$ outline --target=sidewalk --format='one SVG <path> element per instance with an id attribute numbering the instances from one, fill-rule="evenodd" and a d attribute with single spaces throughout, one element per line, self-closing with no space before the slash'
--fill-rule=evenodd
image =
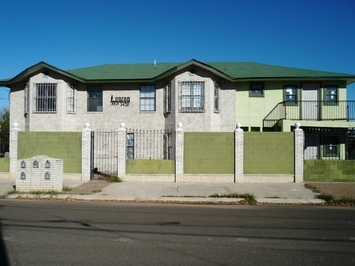
<path id="1" fill-rule="evenodd" d="M 63 185 L 74 189 L 72 192 L 55 196 L 56 198 L 65 199 L 115 201 L 162 201 L 187 202 L 199 201 L 200 202 L 236 202 L 242 200 L 233 198 L 211 198 L 210 195 L 215 194 L 228 194 L 235 193 L 242 194 L 246 193 L 253 194 L 259 203 L 290 203 L 294 204 L 309 203 L 322 203 L 322 200 L 316 199 L 316 194 L 310 190 L 305 188 L 304 184 L 294 183 L 273 184 L 245 183 L 241 184 L 237 183 L 150 183 L 131 182 L 111 183 L 104 181 L 88 181 L 88 182 L 69 180 L 64 180 Z M 0 197 L 3 197 L 8 192 L 14 189 L 11 187 L 16 183 L 9 179 L 0 179 Z M 9 198 L 14 198 L 18 195 L 10 195 Z M 31 198 L 31 193 L 27 195 Z"/>

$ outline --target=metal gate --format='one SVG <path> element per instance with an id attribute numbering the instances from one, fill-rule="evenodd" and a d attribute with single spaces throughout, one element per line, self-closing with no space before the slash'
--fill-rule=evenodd
<path id="1" fill-rule="evenodd" d="M 105 179 L 111 176 L 118 176 L 118 129 L 114 129 L 112 130 L 99 130 L 91 132 L 91 179 Z"/>

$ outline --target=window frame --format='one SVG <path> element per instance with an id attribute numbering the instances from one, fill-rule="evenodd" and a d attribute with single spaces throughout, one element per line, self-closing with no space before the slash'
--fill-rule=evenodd
<path id="1" fill-rule="evenodd" d="M 34 97 L 33 102 L 34 100 L 33 111 L 35 113 L 56 113 L 57 111 L 57 93 L 58 83 L 50 82 L 41 82 L 37 83 L 34 83 Z"/>
<path id="2" fill-rule="evenodd" d="M 103 86 L 101 85 L 88 85 L 87 88 L 87 112 L 90 112 L 99 113 L 103 112 Z M 96 108 L 96 110 L 90 110 L 90 109 L 95 106 Z M 98 104 L 92 104 L 96 102 L 93 100 L 97 100 Z M 91 93 L 91 98 L 90 96 Z M 101 98 L 101 102 L 100 100 Z"/>
<path id="3" fill-rule="evenodd" d="M 327 105 L 338 105 L 339 103 L 339 95 L 338 86 L 334 85 L 327 85 L 325 86 L 324 87 L 324 104 Z M 335 96 L 335 99 L 333 100 L 327 99 L 328 96 Z M 336 93 L 328 93 L 328 89 L 329 90 L 332 89 Z"/>
<path id="4" fill-rule="evenodd" d="M 75 114 L 76 112 L 76 91 L 75 86 L 71 85 L 72 84 L 67 84 L 67 113 L 70 114 Z"/>
<path id="5" fill-rule="evenodd" d="M 140 85 L 140 111 L 143 112 L 149 112 L 156 111 L 156 86 L 153 84 L 147 84 L 143 85 Z M 154 95 L 150 95 L 153 91 L 154 93 Z M 151 90 L 143 91 L 146 89 L 150 89 Z"/>
<path id="6" fill-rule="evenodd" d="M 182 81 L 180 82 L 179 83 L 179 95 L 180 93 L 179 100 L 180 100 L 179 105 L 179 109 L 180 113 L 201 113 L 205 112 L 205 82 L 203 81 Z M 196 93 L 197 92 L 196 88 L 200 92 Z M 186 105 L 188 106 L 183 106 Z"/>
<path id="7" fill-rule="evenodd" d="M 219 113 L 220 111 L 220 87 L 218 83 L 216 82 L 214 82 L 214 113 Z"/>
<path id="8" fill-rule="evenodd" d="M 296 85 L 285 85 L 284 88 L 284 102 L 288 105 L 298 105 L 298 86 Z M 289 89 L 294 89 L 294 93 L 292 94 L 287 94 L 287 90 Z M 293 99 L 289 99 L 288 96 L 291 96 L 295 98 Z"/>
<path id="9" fill-rule="evenodd" d="M 169 83 L 165 85 L 164 90 L 164 114 L 168 114 L 172 112 L 172 104 L 171 99 L 172 95 L 171 94 L 172 92 L 171 87 L 171 83 Z"/>
<path id="10" fill-rule="evenodd" d="M 264 97 L 265 91 L 264 93 L 265 87 L 265 86 L 264 82 L 250 82 L 249 87 L 249 97 Z M 254 86 L 260 86 L 260 88 L 254 88 Z M 255 91 L 260 91 L 260 93 L 255 93 Z"/>

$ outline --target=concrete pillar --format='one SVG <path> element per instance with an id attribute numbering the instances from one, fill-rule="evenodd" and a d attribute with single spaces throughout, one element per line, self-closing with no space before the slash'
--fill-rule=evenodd
<path id="1" fill-rule="evenodd" d="M 300 127 L 300 123 L 296 123 L 295 126 L 294 132 L 295 148 L 295 156 L 294 154 L 295 160 L 294 164 L 295 166 L 295 175 L 294 182 L 297 183 L 303 183 L 304 180 L 303 175 L 304 161 L 303 163 L 304 157 L 304 133 L 302 129 Z"/>
<path id="2" fill-rule="evenodd" d="M 16 177 L 17 169 L 18 148 L 18 131 L 19 133 L 18 123 L 14 123 L 13 126 L 14 127 L 10 129 L 10 145 L 9 149 L 10 167 L 10 176 L 11 178 L 15 178 Z"/>
<path id="3" fill-rule="evenodd" d="M 182 128 L 182 123 L 178 123 L 177 125 L 175 143 L 175 152 L 176 150 L 175 159 L 175 182 L 179 182 L 181 180 L 184 173 L 184 132 Z"/>
<path id="4" fill-rule="evenodd" d="M 237 183 L 242 183 L 244 182 L 243 178 L 244 174 L 243 172 L 244 156 L 244 132 L 242 128 L 240 123 L 236 123 L 235 136 L 235 171 L 234 182 Z"/>
<path id="5" fill-rule="evenodd" d="M 124 176 L 126 173 L 126 130 L 125 123 L 121 123 L 118 132 L 118 156 L 118 176 Z"/>
<path id="6" fill-rule="evenodd" d="M 91 165 L 91 133 L 90 124 L 86 123 L 84 128 L 82 132 L 82 173 L 81 180 L 85 181 L 89 181 L 91 176 L 91 170 L 92 172 Z"/>

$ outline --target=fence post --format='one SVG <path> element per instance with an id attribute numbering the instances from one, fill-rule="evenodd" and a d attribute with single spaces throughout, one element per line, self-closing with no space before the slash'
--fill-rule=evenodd
<path id="1" fill-rule="evenodd" d="M 176 151 L 175 158 L 175 182 L 179 182 L 183 175 L 184 171 L 184 132 L 182 128 L 182 123 L 178 123 L 177 126 L 176 132 L 176 136 L 175 151 Z"/>
<path id="2" fill-rule="evenodd" d="M 295 170 L 294 169 L 295 175 L 294 182 L 297 183 L 301 183 L 304 181 L 303 176 L 303 172 L 304 164 L 303 160 L 304 138 L 304 133 L 302 129 L 300 127 L 300 123 L 296 123 L 295 126 L 294 133 L 295 149 L 295 160 L 294 164 Z"/>
<path id="3" fill-rule="evenodd" d="M 240 123 L 236 123 L 235 136 L 235 169 L 234 182 L 237 183 L 242 183 L 244 182 L 243 178 L 243 174 L 244 152 L 244 132 L 242 128 Z"/>
<path id="4" fill-rule="evenodd" d="M 121 123 L 118 132 L 118 156 L 117 160 L 118 158 L 117 166 L 118 164 L 118 169 L 117 171 L 119 176 L 122 175 L 124 176 L 126 172 L 126 130 L 125 123 Z"/>
<path id="5" fill-rule="evenodd" d="M 82 132 L 82 175 L 81 177 L 82 181 L 89 181 L 91 178 L 91 171 L 94 169 L 91 169 L 91 132 L 90 125 L 89 123 L 85 123 L 85 127 Z"/>
<path id="6" fill-rule="evenodd" d="M 9 149 L 10 167 L 10 177 L 15 179 L 17 171 L 17 167 L 18 147 L 18 131 L 19 131 L 18 127 L 18 123 L 14 123 L 13 125 L 14 127 L 10 129 L 10 145 Z"/>

